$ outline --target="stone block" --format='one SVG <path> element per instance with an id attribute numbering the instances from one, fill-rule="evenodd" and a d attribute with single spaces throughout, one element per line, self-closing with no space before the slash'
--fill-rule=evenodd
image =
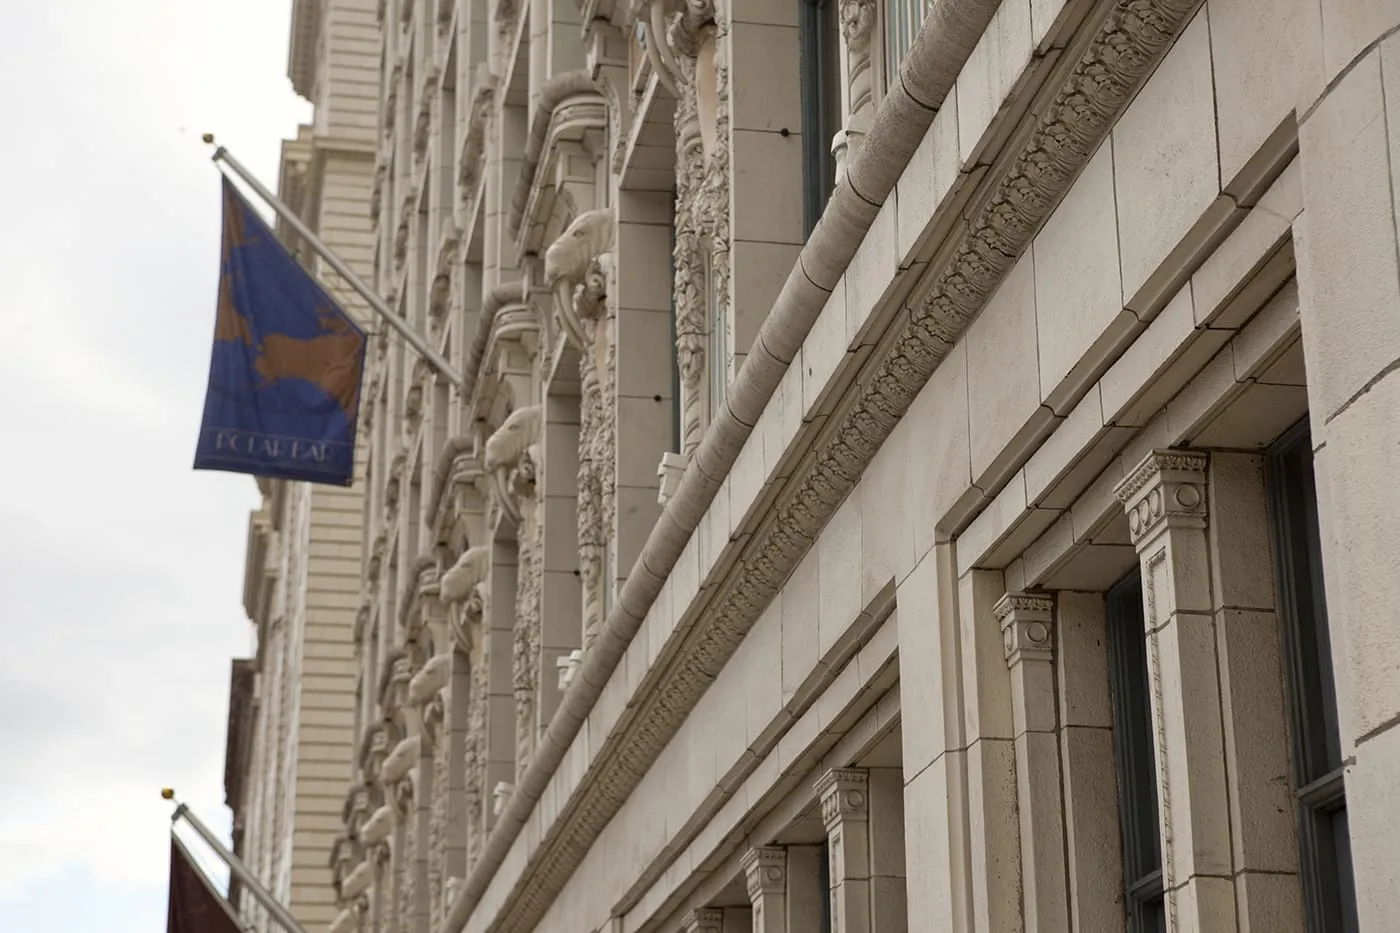
<path id="1" fill-rule="evenodd" d="M 765 25 L 738 22 L 733 24 L 729 36 L 729 61 L 730 125 L 735 130 L 759 130 L 773 132 L 800 129 L 801 105 L 801 74 L 798 30 L 795 26 Z"/>
<path id="2" fill-rule="evenodd" d="M 619 486 L 649 488 L 654 496 L 658 481 L 656 467 L 661 453 L 670 443 L 672 423 L 672 408 L 668 399 L 658 400 L 651 396 L 638 397 L 618 397 L 617 402 L 619 434 L 625 439 L 617 459 L 617 481 Z M 628 438 L 632 441 L 630 452 L 625 442 Z"/>
<path id="3" fill-rule="evenodd" d="M 1219 328 L 1237 328 L 1257 309 L 1257 304 L 1248 300 L 1236 301 L 1239 289 L 1264 267 L 1289 236 L 1292 224 L 1302 209 L 1300 184 L 1301 170 L 1296 159 L 1241 222 L 1205 260 L 1193 275 L 1191 281 L 1196 323 Z"/>
<path id="4" fill-rule="evenodd" d="M 895 619 L 899 633 L 901 671 L 900 690 L 901 708 L 920 711 L 919 715 L 906 717 L 902 722 L 903 766 L 908 774 L 917 773 L 934 762 L 947 746 L 944 722 L 944 685 L 941 673 L 944 669 L 942 623 L 939 615 L 936 558 L 931 551 L 898 586 Z"/>
<path id="5" fill-rule="evenodd" d="M 821 655 L 818 639 L 820 606 L 818 552 L 814 547 L 802 560 L 789 578 L 781 594 L 783 642 L 781 673 L 784 701 L 790 700 L 812 671 Z"/>
<path id="6" fill-rule="evenodd" d="M 782 136 L 778 133 L 736 129 L 731 132 L 731 203 L 733 214 L 731 232 L 735 239 L 782 243 L 799 243 L 803 241 L 801 142 L 797 135 Z"/>
<path id="7" fill-rule="evenodd" d="M 1400 644 L 1391 614 L 1381 607 L 1400 604 L 1400 574 L 1396 574 L 1396 554 L 1400 553 L 1400 524 L 1394 517 L 1393 477 L 1400 471 L 1400 443 L 1396 443 L 1396 412 L 1400 410 L 1400 376 L 1391 373 L 1326 426 L 1326 477 L 1318 467 L 1319 512 L 1323 517 L 1323 542 L 1327 597 L 1341 701 L 1344 679 L 1350 694 L 1353 736 L 1363 736 L 1400 717 Z M 1335 646 L 1339 639 L 1345 641 L 1345 654 Z"/>
<path id="8" fill-rule="evenodd" d="M 1299 297 L 1296 279 L 1290 282 L 1263 307 L 1247 326 L 1233 337 L 1230 344 L 1236 380 L 1242 380 L 1257 376 L 1277 358 L 1281 347 L 1295 343 L 1299 325 Z M 1307 385 L 1305 380 L 1297 384 Z"/>
<path id="9" fill-rule="evenodd" d="M 730 524 L 735 531 L 740 527 L 746 514 L 763 497 L 765 481 L 763 458 L 763 436 L 756 431 L 750 434 L 734 463 L 728 478 Z"/>
<path id="10" fill-rule="evenodd" d="M 673 357 L 670 313 L 666 312 L 625 309 L 618 309 L 616 316 L 617 352 L 617 376 L 616 391 L 619 396 L 671 399 L 672 395 L 672 365 Z"/>
<path id="11" fill-rule="evenodd" d="M 740 694 L 744 699 L 746 728 L 744 746 L 750 746 L 767 730 L 782 708 L 784 700 L 782 677 L 774 675 L 775 670 L 781 670 L 784 651 L 782 608 L 781 601 L 774 601 L 762 614 L 746 636 L 739 649 Z M 733 718 L 712 718 L 708 722 L 715 723 L 733 722 Z M 729 667 L 736 666 L 732 660 Z"/>
<path id="12" fill-rule="evenodd" d="M 793 5 L 782 0 L 753 0 L 738 5 L 731 12 L 732 23 L 747 23 L 797 27 L 798 23 L 798 11 Z"/>
<path id="13" fill-rule="evenodd" d="M 1291 118 L 1296 98 L 1297 68 L 1301 44 L 1312 41 L 1303 28 L 1305 9 L 1301 3 L 1278 4 L 1270 0 L 1211 0 L 1207 5 L 1212 65 L 1216 92 L 1216 114 L 1219 130 L 1221 179 L 1232 180 L 1281 123 Z"/>
<path id="14" fill-rule="evenodd" d="M 1196 15 L 1116 125 L 1112 135 L 1122 267 L 1122 303 L 1126 306 L 1208 210 L 1219 192 L 1220 183 L 1207 15 L 1203 12 Z"/>
<path id="15" fill-rule="evenodd" d="M 1306 209 L 1296 228 L 1301 313 L 1313 419 L 1327 421 L 1382 370 L 1400 357 L 1400 281 L 1394 201 L 1388 196 L 1392 179 L 1385 123 L 1379 52 L 1372 53 L 1339 81 L 1300 127 L 1300 144 Z"/>
<path id="16" fill-rule="evenodd" d="M 806 417 L 829 412 L 831 400 L 822 398 L 832 378 L 846 357 L 847 347 L 845 337 L 846 323 L 844 282 L 840 282 L 834 291 L 803 342 L 799 359 L 803 374 L 802 393 L 802 407 Z M 824 401 L 826 405 L 820 405 L 819 400 Z"/>
<path id="17" fill-rule="evenodd" d="M 1015 474 L 1007 484 L 977 516 L 958 539 L 958 573 L 964 573 L 972 567 L 1000 568 L 1011 562 L 1021 551 L 1054 523 L 1060 513 L 1054 510 L 1029 507 L 1026 500 L 1024 470 Z"/>
<path id="18" fill-rule="evenodd" d="M 1192 437 L 1192 442 L 1204 448 L 1229 447 L 1248 449 L 1263 449 L 1306 414 L 1308 405 L 1307 390 L 1302 386 L 1267 384 L 1248 384 L 1223 412 Z"/>
<path id="19" fill-rule="evenodd" d="M 907 781 L 905 789 L 907 883 L 909 916 L 922 920 L 928 930 L 966 929 L 967 907 L 962 886 L 966 879 L 962 863 L 961 840 L 965 837 L 966 825 L 959 826 L 962 816 L 956 789 L 957 781 L 949 782 L 950 773 L 956 774 L 963 766 L 965 752 L 951 752 Z"/>
<path id="20" fill-rule="evenodd" d="M 624 223 L 617 225 L 618 291 L 618 307 L 670 313 L 673 261 L 672 263 L 670 237 L 667 227 L 653 224 Z"/>
<path id="21" fill-rule="evenodd" d="M 1035 293 L 1041 397 L 1058 409 L 1066 392 L 1058 388 L 1108 330 L 1123 331 L 1123 309 L 1113 177 L 1113 155 L 1110 145 L 1101 146 L 1034 241 L 1036 278 Z"/>
<path id="22" fill-rule="evenodd" d="M 1068 727 L 1061 732 L 1061 760 L 1064 779 L 1065 832 L 1071 930 L 1086 931 L 1122 929 L 1124 899 L 1117 784 L 1112 733 L 1110 729 L 1093 727 Z"/>
<path id="23" fill-rule="evenodd" d="M 985 141 L 984 137 L 994 118 L 1009 98 L 1032 59 L 1031 0 L 1006 0 L 998 6 L 997 11 L 960 72 L 956 84 L 961 162 L 966 165 L 978 155 Z"/>
<path id="24" fill-rule="evenodd" d="M 1009 273 L 981 313 L 970 323 L 965 336 L 968 359 L 968 391 L 973 479 L 984 489 L 992 485 L 984 477 L 993 467 L 1006 468 L 1001 456 L 1008 446 L 1019 452 L 1026 433 L 1039 434 L 1045 430 L 1047 412 L 1036 418 L 1041 403 L 1037 367 L 1032 364 L 1037 354 L 1035 283 L 1032 254 L 1028 251 Z"/>
<path id="25" fill-rule="evenodd" d="M 1153 718 L 1165 732 L 1166 756 L 1157 765 L 1169 797 L 1161 802 L 1161 810 L 1173 814 L 1174 830 L 1170 840 L 1179 879 L 1195 874 L 1227 876 L 1231 873 L 1231 854 L 1220 696 L 1212 619 L 1208 616 L 1178 612 L 1157 633 L 1161 683 L 1152 687 L 1167 703 L 1164 711 L 1154 701 Z"/>
<path id="26" fill-rule="evenodd" d="M 1272 610 L 1275 604 L 1275 587 L 1262 457 L 1221 451 L 1213 454 L 1210 463 L 1207 495 L 1211 511 L 1209 527 L 1213 566 L 1212 578 L 1213 600 L 1217 606 L 1234 608 Z"/>
<path id="27" fill-rule="evenodd" d="M 764 476 L 770 480 L 785 478 L 789 471 L 780 468 L 784 458 L 802 426 L 804 413 L 802 393 L 803 378 L 803 367 L 799 359 L 797 363 L 788 367 L 765 408 L 755 432 L 762 435 L 764 447 Z"/>
<path id="28" fill-rule="evenodd" d="M 1400 773 L 1400 730 L 1392 725 L 1384 731 L 1369 738 L 1356 749 L 1356 764 L 1347 771 L 1348 812 L 1357 898 L 1359 929 L 1386 929 L 1400 910 L 1400 889 L 1394 882 L 1400 875 L 1400 846 L 1395 845 L 1400 836 L 1400 803 L 1397 799 L 1396 775 Z"/>
<path id="29" fill-rule="evenodd" d="M 838 509 L 823 529 L 817 543 L 819 574 L 818 584 L 819 608 L 818 652 L 822 656 L 837 643 L 862 610 L 860 581 L 861 577 L 862 530 L 861 491 L 859 486 Z"/>
<path id="30" fill-rule="evenodd" d="M 1022 875 L 1019 854 L 1019 828 L 1014 747 L 1010 739 L 982 740 L 970 746 L 967 752 L 968 770 L 968 804 L 971 863 L 972 911 L 978 930 L 1016 930 L 1020 925 Z"/>
<path id="31" fill-rule="evenodd" d="M 1323 81 L 1329 83 L 1355 62 L 1369 46 L 1400 23 L 1400 11 L 1391 0 L 1321 0 L 1320 5 L 1322 16 L 1322 44 L 1325 69 Z"/>
<path id="32" fill-rule="evenodd" d="M 1060 674 L 1056 681 L 1059 692 L 1058 708 L 1061 724 L 1066 727 L 1091 727 L 1111 729 L 1113 721 L 1108 685 L 1105 608 L 1104 597 L 1099 593 L 1061 592 L 1057 597 L 1056 635 L 1056 661 Z"/>
<path id="33" fill-rule="evenodd" d="M 868 606 L 880 590 L 892 580 L 900 579 L 912 568 L 914 561 L 914 535 L 908 502 L 902 494 L 907 482 L 906 474 L 910 467 L 909 454 L 910 432 L 897 426 L 873 459 L 861 481 L 862 539 L 861 606 Z"/>
<path id="34" fill-rule="evenodd" d="M 924 257 L 928 234 L 936 211 L 951 191 L 958 176 L 961 163 L 958 141 L 957 95 L 950 93 L 896 184 L 895 195 L 897 210 L 897 253 L 901 266 Z"/>
<path id="35" fill-rule="evenodd" d="M 1232 354 L 1227 347 L 1212 358 L 1169 403 L 1166 410 L 1169 435 L 1176 439 L 1193 437 L 1213 421 L 1243 390 L 1244 385 L 1235 381 Z"/>
<path id="36" fill-rule="evenodd" d="M 968 744 L 987 739 L 1011 739 L 1014 735 L 1011 701 L 1011 685 L 1000 628 L 992 613 L 993 606 L 1005 593 L 1002 574 L 992 571 L 974 570 L 962 576 L 958 584 L 958 621 L 961 637 L 961 644 L 964 696 L 964 722 Z"/>
<path id="37" fill-rule="evenodd" d="M 1041 505 L 1049 493 L 1083 457 L 1095 447 L 1095 443 L 1105 432 L 1100 388 L 1096 385 L 1080 400 L 1066 417 L 1055 421 L 1052 431 L 1026 463 L 1025 468 L 1027 500 L 1033 504 Z M 1105 456 L 1083 479 L 1084 484 L 1091 480 L 1108 460 Z M 1054 507 L 1063 508 L 1069 506 L 1069 501 L 1059 501 Z"/>
<path id="38" fill-rule="evenodd" d="M 1389 144 L 1393 182 L 1392 187 L 1393 211 L 1397 228 L 1397 238 L 1400 239 L 1400 184 L 1395 184 L 1394 179 L 1400 172 L 1396 165 L 1400 163 L 1400 34 L 1392 34 L 1382 45 L 1382 78 L 1386 103 L 1386 121 L 1389 137 Z"/>
<path id="39" fill-rule="evenodd" d="M 1296 818 L 1291 790 L 1288 732 L 1284 717 L 1284 693 L 1278 620 L 1273 613 L 1226 609 L 1217 614 L 1216 623 L 1225 728 L 1225 753 L 1229 776 L 1234 862 L 1238 869 L 1284 872 L 1298 871 Z"/>
<path id="40" fill-rule="evenodd" d="M 747 355 L 796 262 L 800 246 L 783 243 L 771 243 L 742 240 L 734 243 L 731 253 L 731 307 L 734 345 L 738 353 Z"/>
<path id="41" fill-rule="evenodd" d="M 967 396 L 968 375 L 966 340 L 953 348 L 915 398 L 901 422 L 910 426 L 909 458 L 917 468 L 906 471 L 907 497 L 911 514 L 916 558 L 928 552 L 939 537 L 938 530 L 947 515 L 969 499 L 981 495 L 971 484 L 970 431 Z"/>
<path id="42" fill-rule="evenodd" d="M 884 295 L 896 278 L 899 259 L 897 247 L 897 200 L 892 198 L 883 205 L 859 246 L 842 280 L 846 293 L 845 313 L 846 319 L 845 335 L 847 348 L 872 343 L 880 328 L 872 326 L 873 321 L 879 318 Z"/>
<path id="43" fill-rule="evenodd" d="M 1283 930 L 1300 930 L 1305 928 L 1302 885 L 1298 874 L 1284 874 L 1262 873 L 1246 870 L 1236 875 L 1235 886 L 1240 933 L 1272 933 Z"/>
<path id="44" fill-rule="evenodd" d="M 1185 882 L 1175 895 L 1176 903 L 1177 929 L 1216 933 L 1227 933 L 1237 930 L 1233 880 L 1221 877 L 1195 877 Z"/>

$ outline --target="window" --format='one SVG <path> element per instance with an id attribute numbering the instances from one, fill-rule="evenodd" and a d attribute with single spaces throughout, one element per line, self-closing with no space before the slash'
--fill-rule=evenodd
<path id="1" fill-rule="evenodd" d="M 1351 933 L 1358 930 L 1341 750 L 1322 566 L 1310 432 L 1306 419 L 1284 434 L 1267 453 L 1266 474 L 1291 738 L 1294 788 L 1300 818 L 1299 837 L 1305 903 L 1310 933 Z"/>
<path id="2" fill-rule="evenodd" d="M 831 149 L 833 139 L 842 126 L 839 4 L 838 0 L 800 0 L 802 6 L 800 23 L 804 192 L 804 234 L 810 236 L 836 184 L 836 168 Z"/>
<path id="3" fill-rule="evenodd" d="M 1107 621 L 1117 774 L 1125 876 L 1125 908 L 1129 933 L 1166 933 L 1161 864 L 1158 797 L 1144 619 L 1141 573 L 1136 569 L 1107 593 Z"/>
<path id="4" fill-rule="evenodd" d="M 886 73 L 889 81 L 893 82 L 898 74 L 900 63 L 909 50 L 923 22 L 930 0 L 886 0 L 884 13 L 885 23 Z"/>
<path id="5" fill-rule="evenodd" d="M 822 841 L 819 864 L 819 888 L 822 894 L 819 933 L 832 933 L 832 910 L 830 856 L 829 841 Z"/>

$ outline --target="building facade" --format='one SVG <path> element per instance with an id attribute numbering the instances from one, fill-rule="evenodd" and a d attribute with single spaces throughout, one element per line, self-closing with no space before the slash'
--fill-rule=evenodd
<path id="1" fill-rule="evenodd" d="M 360 583 L 364 509 L 363 481 L 348 489 L 294 482 L 259 480 L 262 506 L 250 516 L 245 564 L 244 606 L 257 632 L 257 653 L 251 662 L 235 662 L 230 710 L 226 794 L 234 816 L 234 850 L 305 927 L 322 929 L 339 911 L 325 854 L 343 825 L 341 812 L 355 738 L 355 665 L 353 623 Z M 295 91 L 314 105 L 314 121 L 283 145 L 277 193 L 346 263 L 366 276 L 372 272 L 373 234 L 368 212 L 375 153 L 380 34 L 373 3 L 360 0 L 294 2 L 288 73 Z M 371 325 L 369 308 L 280 220 L 276 232 L 309 268 L 317 272 L 349 314 Z M 235 889 L 230 896 L 255 931 L 280 929 L 249 893 Z"/>
<path id="2" fill-rule="evenodd" d="M 384 0 L 371 203 L 374 285 L 454 366 L 440 373 L 381 328 L 365 385 L 364 559 L 353 623 L 354 747 L 329 860 L 336 901 L 331 933 L 904 933 L 908 931 L 1389 931 L 1400 912 L 1400 633 L 1385 610 L 1400 593 L 1400 510 L 1387 492 L 1400 453 L 1400 5 L 1373 0 Z"/>

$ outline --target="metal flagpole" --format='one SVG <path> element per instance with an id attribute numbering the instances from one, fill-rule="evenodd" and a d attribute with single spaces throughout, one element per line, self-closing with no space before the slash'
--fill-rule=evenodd
<path id="1" fill-rule="evenodd" d="M 347 281 L 373 309 L 382 317 L 425 359 L 460 389 L 464 386 L 464 378 L 405 321 L 386 306 L 381 298 L 311 231 L 296 213 L 286 206 L 222 146 L 218 146 L 212 157 L 213 161 L 226 165 L 300 235 L 304 238 L 320 257 Z M 213 144 L 214 138 L 210 133 L 203 136 L 206 143 Z"/>
<path id="2" fill-rule="evenodd" d="M 176 801 L 176 808 L 171 817 L 172 825 L 183 818 L 229 867 L 230 871 L 289 933 L 307 933 L 291 914 L 259 881 L 237 856 L 228 850 L 211 831 L 185 804 Z M 166 787 L 162 792 L 163 799 L 174 801 L 174 790 Z"/>

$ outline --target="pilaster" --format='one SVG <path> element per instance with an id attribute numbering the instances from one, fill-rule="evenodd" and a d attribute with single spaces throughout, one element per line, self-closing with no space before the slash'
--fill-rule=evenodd
<path id="1" fill-rule="evenodd" d="M 1161 817 L 1162 866 L 1168 931 L 1223 933 L 1237 930 L 1220 693 L 1212 609 L 1207 523 L 1206 476 L 1208 457 L 1200 452 L 1160 449 L 1150 452 L 1114 491 L 1127 512 L 1130 536 L 1141 561 L 1152 716 L 1157 745 L 1156 761 Z"/>
<path id="2" fill-rule="evenodd" d="M 1010 673 L 1017 781 L 1024 922 L 1027 933 L 1068 929 L 1064 857 L 1063 802 L 1059 778 L 1059 759 L 1053 661 L 1054 599 L 1046 594 L 1009 593 L 992 609 L 1002 631 L 1004 649 Z"/>
<path id="3" fill-rule="evenodd" d="M 870 910 L 869 783 L 868 772 L 858 769 L 831 769 L 817 781 L 815 788 L 820 800 L 822 816 L 828 835 L 830 871 L 831 933 L 869 933 L 871 926 Z"/>
<path id="4" fill-rule="evenodd" d="M 752 907 L 753 933 L 787 933 L 788 927 L 786 906 L 787 884 L 787 850 L 782 847 L 761 847 L 748 850 L 741 862 Z"/>

